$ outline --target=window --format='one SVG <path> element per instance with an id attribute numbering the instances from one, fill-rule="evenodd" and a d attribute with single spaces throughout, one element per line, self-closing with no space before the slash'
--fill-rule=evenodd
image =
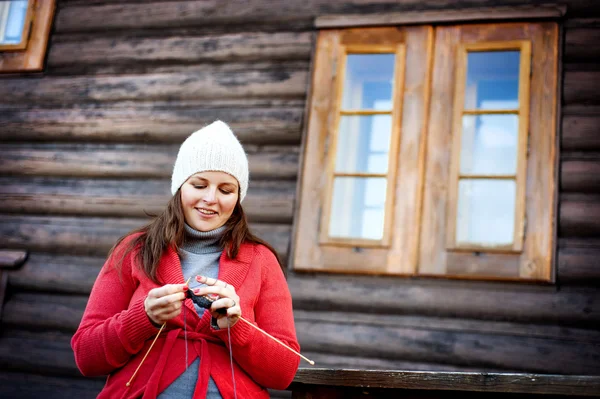
<path id="1" fill-rule="evenodd" d="M 55 7 L 55 0 L 11 0 L 0 2 L 0 72 L 42 71 L 50 29 Z"/>
<path id="2" fill-rule="evenodd" d="M 547 22 L 428 27 L 407 27 L 323 30 L 319 35 L 316 51 L 294 255 L 294 269 L 385 274 L 552 281 L 551 269 L 554 228 L 556 86 L 558 31 L 556 24 Z"/>

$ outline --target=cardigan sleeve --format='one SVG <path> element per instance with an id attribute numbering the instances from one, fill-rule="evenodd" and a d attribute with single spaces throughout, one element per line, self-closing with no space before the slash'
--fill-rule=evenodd
<path id="1" fill-rule="evenodd" d="M 151 323 L 145 312 L 144 305 L 145 296 L 131 301 L 137 285 L 133 277 L 132 268 L 133 251 L 129 252 L 123 260 L 120 270 L 115 267 L 116 258 L 121 255 L 129 236 L 119 245 L 105 263 L 96 279 L 80 324 L 71 341 L 76 363 L 83 375 L 88 376 L 96 376 L 108 374 L 127 363 L 131 356 L 140 351 L 144 344 L 157 330 Z"/>
<path id="2" fill-rule="evenodd" d="M 231 343 L 233 355 L 238 364 L 259 384 L 266 388 L 279 389 L 286 389 L 292 381 L 299 366 L 300 358 L 295 354 L 242 321 L 238 321 L 231 329 Z M 299 353 L 300 348 L 296 336 L 293 314 L 291 297 L 285 277 L 274 255 L 265 246 L 257 246 L 255 250 L 255 257 L 254 262 L 259 262 L 262 272 L 260 292 L 254 306 L 255 325 L 256 325 Z M 213 330 L 228 346 L 227 329 Z"/>

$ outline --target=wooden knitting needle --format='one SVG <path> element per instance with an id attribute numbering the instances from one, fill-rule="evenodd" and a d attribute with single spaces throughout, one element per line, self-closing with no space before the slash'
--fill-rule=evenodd
<path id="1" fill-rule="evenodd" d="M 300 357 L 308 362 L 310 364 L 314 366 L 315 362 L 307 358 L 293 349 L 282 342 L 268 333 L 252 323 L 244 318 L 240 316 L 239 319 L 251 326 L 283 346 Z"/>
<path id="2" fill-rule="evenodd" d="M 163 323 L 163 324 L 156 335 L 154 339 L 143 358 L 130 379 L 126 384 L 128 388 L 135 377 L 141 366 L 150 352 L 152 348 L 157 340 L 159 336 L 165 327 L 166 326 L 166 322 Z M 189 281 L 190 281 L 191 277 L 189 277 L 185 284 L 188 285 Z"/>

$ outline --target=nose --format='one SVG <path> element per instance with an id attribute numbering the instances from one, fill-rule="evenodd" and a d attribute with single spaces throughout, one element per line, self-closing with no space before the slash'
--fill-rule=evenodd
<path id="1" fill-rule="evenodd" d="M 205 194 L 203 198 L 203 201 L 210 204 L 215 202 L 216 200 L 216 189 L 214 188 L 209 188 L 209 189 L 205 191 Z"/>

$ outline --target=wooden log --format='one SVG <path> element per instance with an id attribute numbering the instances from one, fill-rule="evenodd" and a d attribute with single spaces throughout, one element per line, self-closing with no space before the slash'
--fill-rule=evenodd
<path id="1" fill-rule="evenodd" d="M 4 328 L 0 341 L 0 370 L 8 370 L 15 372 L 37 373 L 51 376 L 80 377 L 81 375 L 75 363 L 70 343 L 72 333 L 56 332 L 37 332 Z"/>
<path id="2" fill-rule="evenodd" d="M 178 150 L 180 145 L 113 144 L 109 145 L 92 144 L 0 144 L 0 173 L 14 176 L 21 175 L 78 177 L 159 178 L 170 178 Z M 268 146 L 260 147 L 248 145 L 245 149 L 248 155 L 251 179 L 295 179 L 297 173 L 299 148 L 295 146 Z"/>
<path id="3" fill-rule="evenodd" d="M 517 337 L 539 338 L 545 340 L 571 340 L 575 342 L 592 343 L 600 343 L 600 330 L 594 330 L 551 325 L 547 324 L 519 323 L 504 321 L 475 320 L 447 317 L 435 317 L 405 314 L 401 314 L 394 312 L 390 314 L 377 314 L 354 312 L 320 311 L 294 309 L 295 323 L 305 323 L 338 322 L 353 325 L 376 326 L 405 329 L 420 329 L 426 331 L 454 332 L 458 333 L 465 332 L 470 332 L 487 335 L 509 335 Z"/>
<path id="4" fill-rule="evenodd" d="M 425 371 L 431 371 L 438 372 L 442 371 L 459 372 L 473 372 L 477 371 L 482 372 L 498 372 L 503 371 L 498 369 L 459 366 L 450 364 L 415 362 L 402 359 L 389 359 L 374 357 L 367 357 L 360 353 L 356 353 L 352 355 L 347 355 L 309 351 L 302 348 L 302 354 L 315 362 L 315 367 L 321 368 L 344 369 L 377 370 L 402 370 Z"/>
<path id="5" fill-rule="evenodd" d="M 8 283 L 17 290 L 26 290 L 40 292 L 53 292 L 73 294 L 89 295 L 95 280 L 106 259 L 105 256 L 92 257 L 41 253 L 32 253 L 23 267 L 8 274 Z"/>
<path id="6" fill-rule="evenodd" d="M 88 296 L 60 295 L 52 295 L 28 292 L 26 293 L 18 293 L 12 296 L 5 305 L 3 323 L 9 326 L 13 326 L 19 328 L 27 328 L 38 329 L 42 331 L 56 330 L 74 333 L 80 322 L 88 300 Z"/>
<path id="7" fill-rule="evenodd" d="M 380 388 L 396 389 L 400 391 L 380 391 L 381 397 L 403 397 L 408 393 L 409 397 L 449 398 L 458 396 L 472 398 L 487 396 L 496 398 L 513 397 L 526 398 L 546 395 L 550 398 L 556 398 L 555 394 L 571 397 L 600 396 L 600 377 L 592 375 L 583 375 L 579 376 L 500 373 L 423 372 L 413 371 L 391 371 L 385 372 L 366 370 L 339 370 L 316 368 L 299 368 L 290 389 L 301 392 L 311 386 L 338 387 L 361 387 L 358 391 L 351 391 L 356 395 L 368 390 Z M 529 394 L 533 395 L 502 396 L 494 395 L 493 393 Z M 297 398 L 321 398 L 321 396 L 293 396 Z M 476 392 L 486 392 L 486 395 L 479 394 L 464 396 Z M 419 390 L 421 394 L 415 395 L 414 390 Z M 362 396 L 352 396 L 347 397 L 357 398 Z M 462 391 L 460 393 L 446 391 Z"/>
<path id="8" fill-rule="evenodd" d="M 451 364 L 481 368 L 495 368 L 513 372 L 534 372 L 554 374 L 586 374 L 597 375 L 600 371 L 600 345 L 596 342 L 587 343 L 564 340 L 556 340 L 507 335 L 482 334 L 475 331 L 430 330 L 425 328 L 414 328 L 394 327 L 385 325 L 348 323 L 343 319 L 332 319 L 315 322 L 300 321 L 296 323 L 300 345 L 306 351 L 350 355 L 356 354 L 358 347 L 362 356 L 390 359 L 400 359 L 417 362 Z M 560 362 L 554 361 L 558 357 Z"/>
<path id="9" fill-rule="evenodd" d="M 0 269 L 16 269 L 22 266 L 27 259 L 28 255 L 28 251 L 16 251 L 10 250 L 0 249 Z"/>
<path id="10" fill-rule="evenodd" d="M 561 147 L 563 151 L 600 151 L 600 134 L 598 134 L 600 127 L 600 116 L 596 115 L 567 115 L 563 116 L 562 124 Z"/>
<path id="11" fill-rule="evenodd" d="M 27 249 L 32 251 L 78 255 L 105 256 L 119 237 L 136 228 L 142 227 L 149 220 L 143 219 L 95 217 L 24 216 L 4 214 L 0 216 L 3 222 L 0 226 L 0 241 L 7 247 L 18 249 Z M 287 252 L 290 236 L 290 226 L 285 224 L 251 224 L 251 229 L 259 236 L 274 246 L 284 260 L 287 256 Z"/>
<path id="12" fill-rule="evenodd" d="M 600 28 L 567 28 L 565 32 L 565 41 L 563 61 L 565 64 L 578 63 L 588 63 L 597 64 L 600 59 Z"/>
<path id="13" fill-rule="evenodd" d="M 559 231 L 559 235 L 566 237 L 594 237 L 600 235 L 600 196 L 584 195 L 575 195 L 561 195 Z"/>
<path id="14" fill-rule="evenodd" d="M 239 0 L 224 3 L 217 0 L 189 1 L 174 1 L 154 2 L 150 5 L 137 2 L 132 4 L 120 4 L 113 0 L 98 2 L 101 4 L 83 7 L 89 3 L 78 2 L 61 6 L 55 22 L 57 33 L 125 29 L 167 28 L 180 26 L 227 25 L 280 22 L 283 26 L 293 21 L 310 20 L 321 14 L 364 14 L 386 12 L 401 12 L 427 9 L 421 0 L 381 1 L 370 4 L 358 1 L 334 2 L 327 0 L 313 0 L 309 1 L 295 0 L 280 3 L 267 0 L 257 0 L 250 2 Z M 435 10 L 454 9 L 471 9 L 491 7 L 508 6 L 514 5 L 515 1 L 507 0 L 436 0 Z M 598 4 L 591 0 L 568 0 L 561 3 L 567 5 L 569 17 L 593 16 Z M 548 3 L 542 0 L 535 4 Z"/>
<path id="15" fill-rule="evenodd" d="M 542 287 L 512 284 L 507 285 L 479 283 L 472 281 L 448 281 L 440 279 L 433 282 L 399 278 L 359 276 L 350 277 L 333 275 L 318 278 L 296 274 L 288 277 L 288 282 L 294 302 L 294 308 L 306 310 L 347 311 L 380 314 L 384 313 L 405 314 L 418 314 L 424 316 L 457 317 L 467 319 L 507 321 L 518 323 L 534 323 L 584 327 L 598 325 L 600 321 L 600 293 L 596 290 L 579 290 L 563 286 L 559 292 L 552 287 Z"/>
<path id="16" fill-rule="evenodd" d="M 14 78 L 4 81 L 0 88 L 0 99 L 7 99 L 1 103 L 50 105 L 88 102 L 121 101 L 129 100 L 138 101 L 171 101 L 225 99 L 236 99 L 252 97 L 285 98 L 302 98 L 306 95 L 307 72 L 309 66 L 305 63 L 290 63 L 277 62 L 272 64 L 263 63 L 185 66 L 152 68 L 151 74 L 126 74 L 129 67 L 108 66 L 105 70 L 98 70 L 97 73 L 111 73 L 122 72 L 125 76 L 63 77 Z"/>
<path id="17" fill-rule="evenodd" d="M 311 312 L 295 311 L 296 323 L 301 346 L 307 350 L 322 354 L 329 353 L 345 356 L 355 356 L 356 346 L 361 348 L 361 355 L 374 359 L 434 364 L 444 364 L 490 370 L 533 371 L 553 373 L 561 372 L 594 374 L 600 365 L 595 359 L 599 352 L 600 332 L 539 325 L 527 325 L 407 316 L 377 315 L 329 312 Z M 87 296 L 73 296 L 24 293 L 14 295 L 6 305 L 4 323 L 9 326 L 32 329 L 37 331 L 60 330 L 72 333 L 78 326 L 87 301 Z M 565 351 L 570 352 L 570 358 L 564 358 L 560 365 L 545 358 L 554 356 Z M 538 351 L 541 355 L 533 356 L 531 351 Z"/>
<path id="18" fill-rule="evenodd" d="M 42 398 L 47 399 L 62 399 L 66 398 L 91 399 L 95 398 L 106 382 L 106 378 L 79 378 L 59 376 L 49 376 L 37 374 L 21 373 L 4 370 L 0 374 L 0 397 L 7 398 L 36 399 Z"/>
<path id="19" fill-rule="evenodd" d="M 593 153 L 588 156 L 581 153 L 575 155 L 563 153 L 561 165 L 561 191 L 566 192 L 595 193 L 600 192 L 600 156 Z"/>
<path id="20" fill-rule="evenodd" d="M 409 11 L 392 13 L 350 14 L 319 15 L 315 21 L 315 27 L 320 29 L 363 27 L 416 24 L 420 25 L 442 23 L 469 23 L 478 22 L 482 23 L 501 22 L 508 20 L 518 20 L 555 19 L 564 16 L 566 12 L 565 6 L 543 4 L 541 5 L 522 5 L 479 8 L 461 8 L 460 6 L 455 9 Z"/>
<path id="21" fill-rule="evenodd" d="M 565 248 L 559 248 L 557 255 L 557 266 L 558 280 L 559 284 L 570 283 L 574 283 L 586 285 L 597 285 L 600 280 L 600 267 L 598 267 L 598 259 L 600 259 L 600 249 L 582 248 L 573 248 L 568 246 Z"/>
<path id="22" fill-rule="evenodd" d="M 600 71 L 565 71 L 563 89 L 563 103 L 565 106 L 576 105 L 596 105 L 600 104 L 600 100 L 597 94 L 600 90 Z"/>
<path id="23" fill-rule="evenodd" d="M 158 215 L 163 211 L 165 205 L 172 197 L 170 190 L 170 180 L 148 179 L 139 180 L 55 178 L 22 178 L 0 177 L 0 207 L 4 212 L 17 213 L 46 214 L 77 216 L 106 216 L 143 217 L 149 214 Z M 295 183 L 292 181 L 263 181 L 259 180 L 250 182 L 248 193 L 243 203 L 245 212 L 251 222 L 292 223 Z"/>
<path id="24" fill-rule="evenodd" d="M 273 33 L 255 32 L 199 36 L 125 37 L 118 39 L 111 37 L 99 37 L 97 33 L 88 36 L 78 37 L 76 42 L 72 37 L 67 41 L 53 41 L 48 57 L 48 68 L 52 70 L 75 64 L 93 65 L 98 64 L 128 64 L 159 62 L 163 63 L 184 64 L 207 62 L 222 62 L 290 60 L 298 60 L 309 61 L 313 34 L 309 32 L 277 32 Z"/>
<path id="25" fill-rule="evenodd" d="M 243 103 L 227 108 L 211 108 L 204 104 L 187 103 L 175 105 L 170 104 L 141 103 L 137 104 L 123 103 L 100 107 L 80 105 L 67 109 L 35 109 L 6 108 L 1 110 L 3 127 L 0 131 L 0 140 L 7 141 L 97 142 L 109 143 L 114 142 L 174 143 L 179 144 L 193 132 L 217 119 L 226 121 L 243 144 L 300 144 L 303 111 L 301 107 L 276 106 L 272 108 L 245 108 Z"/>

